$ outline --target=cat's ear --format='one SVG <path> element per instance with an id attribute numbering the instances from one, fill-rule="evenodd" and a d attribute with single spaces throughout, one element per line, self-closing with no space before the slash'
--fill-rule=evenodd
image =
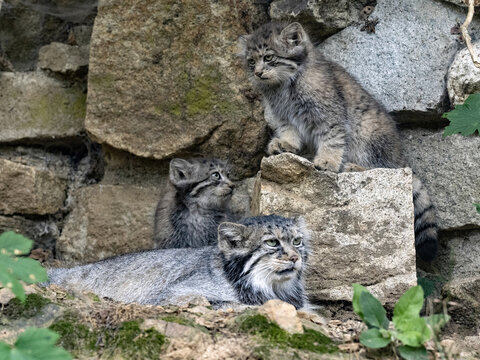
<path id="1" fill-rule="evenodd" d="M 300 23 L 296 22 L 294 22 L 285 27 L 281 32 L 280 36 L 282 40 L 291 46 L 296 46 L 302 43 L 306 38 L 306 34 L 303 28 Z"/>
<path id="2" fill-rule="evenodd" d="M 180 185 L 191 177 L 193 170 L 193 166 L 189 161 L 182 159 L 176 158 L 171 160 L 170 164 L 169 175 L 170 181 L 175 185 Z"/>
<path id="3" fill-rule="evenodd" d="M 218 245 L 220 249 L 224 253 L 237 252 L 241 252 L 245 250 L 246 232 L 247 227 L 243 225 L 235 223 L 228 222 L 224 222 L 219 225 L 218 230 Z"/>
<path id="4" fill-rule="evenodd" d="M 246 57 L 247 51 L 247 43 L 251 36 L 252 35 L 240 35 L 237 41 L 237 55 L 241 57 Z"/>

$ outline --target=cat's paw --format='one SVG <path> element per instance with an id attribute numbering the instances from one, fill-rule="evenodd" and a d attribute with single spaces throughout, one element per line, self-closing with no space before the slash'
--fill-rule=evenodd
<path id="1" fill-rule="evenodd" d="M 285 141 L 283 141 L 279 138 L 276 137 L 272 139 L 268 145 L 267 150 L 267 154 L 270 155 L 276 155 L 281 153 L 288 152 L 296 154 L 299 151 L 296 147 Z"/>
<path id="2" fill-rule="evenodd" d="M 322 154 L 323 155 L 318 155 L 314 158 L 313 162 L 315 166 L 318 170 L 336 172 L 337 174 L 340 170 L 342 163 L 342 157 L 340 157 L 332 155 Z"/>
<path id="3" fill-rule="evenodd" d="M 343 172 L 362 172 L 367 170 L 367 169 L 361 166 L 354 163 L 347 163 L 344 165 Z"/>

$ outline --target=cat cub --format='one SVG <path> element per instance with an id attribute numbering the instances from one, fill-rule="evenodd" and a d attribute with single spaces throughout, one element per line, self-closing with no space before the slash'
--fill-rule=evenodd
<path id="1" fill-rule="evenodd" d="M 216 307 L 231 302 L 252 305 L 260 305 L 271 299 L 280 299 L 301 308 L 307 305 L 303 282 L 306 263 L 310 249 L 309 244 L 310 235 L 302 220 L 271 215 L 248 218 L 236 223 L 226 222 L 220 224 L 218 228 L 218 246 L 211 246 L 189 249 L 164 249 L 128 254 L 81 266 L 48 270 L 49 282 L 74 290 L 91 291 L 103 297 L 108 297 L 118 301 L 158 305 L 175 304 L 175 298 L 194 296 L 204 296 Z"/>
<path id="2" fill-rule="evenodd" d="M 218 159 L 198 158 L 186 160 L 177 158 L 170 161 L 169 178 L 166 193 L 157 205 L 154 222 L 154 248 L 170 248 L 197 247 L 216 244 L 217 236 L 217 229 L 220 222 L 232 219 L 229 204 L 234 186 L 233 182 L 229 179 L 230 167 L 226 162 Z"/>
<path id="3" fill-rule="evenodd" d="M 313 162 L 318 169 L 336 172 L 361 170 L 380 167 L 395 168 L 406 166 L 395 122 L 377 101 L 360 86 L 357 81 L 338 65 L 325 59 L 318 49 L 314 47 L 307 34 L 299 23 L 286 24 L 278 23 L 267 23 L 251 34 L 240 37 L 241 54 L 245 60 L 246 70 L 253 85 L 263 95 L 265 110 L 265 118 L 274 132 L 274 136 L 270 142 L 267 151 L 270 155 L 285 152 L 313 154 Z M 425 260 L 431 261 L 437 252 L 437 228 L 433 206 L 427 193 L 420 180 L 415 175 L 413 180 L 416 242 L 417 253 Z"/>

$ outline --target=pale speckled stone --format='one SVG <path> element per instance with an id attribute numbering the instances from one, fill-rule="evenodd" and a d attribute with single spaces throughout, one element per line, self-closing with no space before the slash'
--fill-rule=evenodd
<path id="1" fill-rule="evenodd" d="M 450 101 L 452 105 L 462 104 L 467 99 L 469 95 L 480 92 L 480 69 L 475 66 L 472 60 L 469 52 L 467 48 L 464 48 L 457 53 L 448 71 L 447 88 Z M 480 53 L 480 41 L 473 44 L 474 51 L 478 54 Z"/>
<path id="2" fill-rule="evenodd" d="M 403 292 L 416 284 L 416 275 L 413 222 L 412 181 L 411 169 L 376 169 L 363 172 L 338 174 L 317 171 L 309 161 L 292 154 L 286 153 L 262 159 L 261 171 L 256 183 L 253 198 L 252 211 L 256 214 L 276 214 L 288 216 L 303 216 L 313 235 L 312 244 L 312 252 L 309 262 L 306 283 L 309 296 L 314 301 L 352 300 L 352 283 L 358 282 L 365 285 L 385 303 L 395 303 Z"/>
<path id="3" fill-rule="evenodd" d="M 4 159 L 0 159 L 0 214 L 36 214 L 41 215 L 54 213 L 58 211 L 63 207 L 66 196 L 66 181 L 57 177 L 53 172 L 28 166 Z"/>
<path id="4" fill-rule="evenodd" d="M 80 263 L 97 261 L 107 257 L 153 248 L 153 220 L 155 208 L 158 201 L 159 191 L 155 188 L 146 188 L 128 185 L 94 185 L 77 189 L 73 195 L 75 206 L 67 218 L 61 236 L 57 242 L 57 257 L 70 263 Z"/>
<path id="5" fill-rule="evenodd" d="M 73 46 L 57 42 L 41 47 L 39 51 L 38 67 L 42 69 L 47 69 L 53 72 L 57 72 L 63 74 L 72 74 L 87 70 L 89 57 L 89 46 Z"/>

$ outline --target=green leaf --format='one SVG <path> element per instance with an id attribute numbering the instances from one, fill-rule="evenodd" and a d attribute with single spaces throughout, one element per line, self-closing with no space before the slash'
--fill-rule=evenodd
<path id="1" fill-rule="evenodd" d="M 476 131 L 480 134 L 480 93 L 475 94 L 471 94 L 463 104 L 456 105 L 455 109 L 442 115 L 443 118 L 447 118 L 451 123 L 444 129 L 444 136 L 448 136 L 454 134 L 459 133 L 465 136 L 472 135 Z"/>
<path id="2" fill-rule="evenodd" d="M 380 330 L 376 328 L 372 328 L 362 332 L 360 336 L 360 341 L 364 346 L 375 349 L 378 348 L 382 348 L 388 345 L 391 341 L 390 337 L 384 337 L 380 331 Z"/>
<path id="3" fill-rule="evenodd" d="M 396 336 L 403 344 L 414 347 L 418 347 L 422 345 L 431 338 L 432 334 L 426 323 L 425 319 L 420 317 L 416 318 L 407 318 L 400 322 L 394 325 L 397 331 Z"/>
<path id="4" fill-rule="evenodd" d="M 55 344 L 59 337 L 57 333 L 47 329 L 29 328 L 19 336 L 13 347 L 11 347 L 6 344 L 0 342 L 0 360 L 70 360 L 72 359 L 69 353 L 63 349 L 55 346 Z"/>
<path id="5" fill-rule="evenodd" d="M 20 255 L 29 253 L 29 252 L 33 245 L 33 241 L 23 236 L 12 231 L 8 231 L 0 235 L 0 254 L 9 255 Z"/>
<path id="6" fill-rule="evenodd" d="M 446 314 L 436 314 L 424 318 L 426 322 L 427 325 L 436 333 L 440 332 L 441 328 L 447 324 L 450 319 L 450 316 Z"/>
<path id="7" fill-rule="evenodd" d="M 480 214 L 480 203 L 474 203 L 473 205 L 475 206 L 478 213 Z"/>
<path id="8" fill-rule="evenodd" d="M 398 351 L 401 357 L 406 360 L 428 360 L 428 354 L 426 348 L 423 346 L 419 347 L 401 346 L 402 347 L 398 347 Z"/>
<path id="9" fill-rule="evenodd" d="M 368 292 L 362 292 L 360 296 L 360 306 L 363 312 L 365 322 L 367 326 L 372 327 L 388 329 L 389 322 L 386 316 L 386 312 L 378 299 Z"/>
<path id="10" fill-rule="evenodd" d="M 364 292 L 370 293 L 369 292 L 366 288 L 361 285 L 357 283 L 352 284 L 354 292 L 352 302 L 354 312 L 364 321 L 364 317 L 363 312 L 361 308 L 360 301 L 360 295 Z"/>
<path id="11" fill-rule="evenodd" d="M 424 294 L 423 290 L 421 286 L 417 285 L 417 286 L 411 288 L 404 293 L 398 301 L 395 306 L 394 311 L 394 315 L 392 320 L 398 330 L 397 324 L 406 320 L 409 319 L 419 318 L 419 314 L 423 306 L 424 300 Z"/>

